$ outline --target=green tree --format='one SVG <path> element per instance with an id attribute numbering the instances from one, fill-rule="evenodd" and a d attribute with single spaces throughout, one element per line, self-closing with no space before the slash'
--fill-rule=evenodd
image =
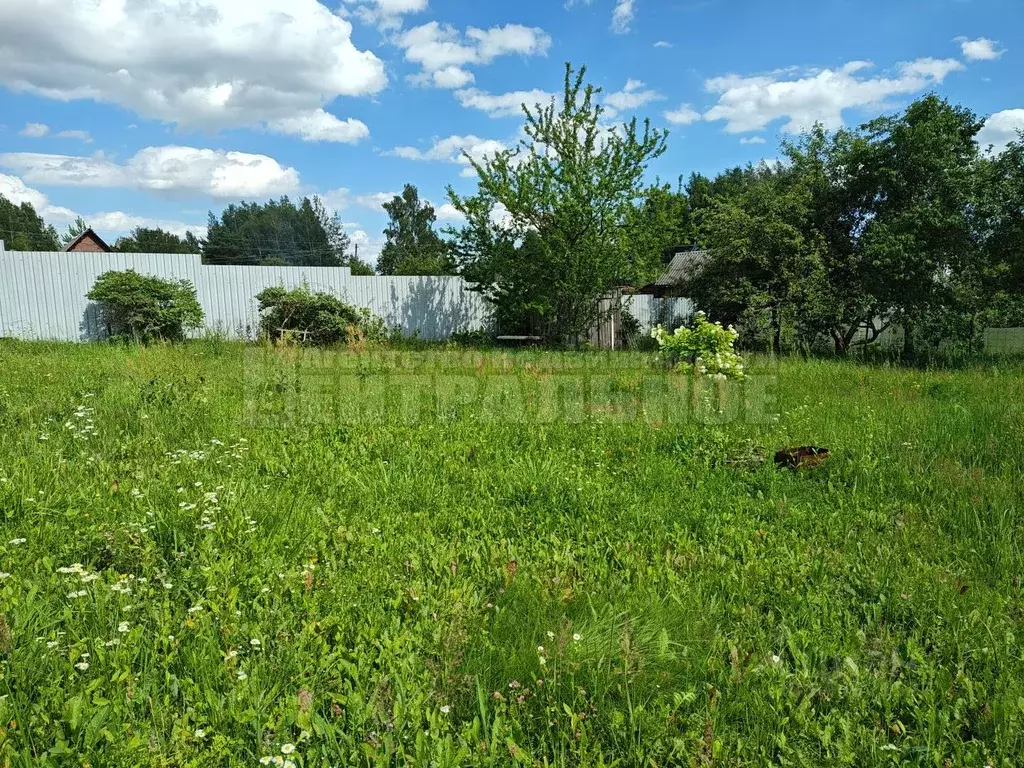
<path id="1" fill-rule="evenodd" d="M 67 229 L 61 236 L 61 240 L 64 247 L 68 246 L 79 236 L 89 229 L 89 227 L 85 220 L 79 215 L 73 224 L 68 225 Z"/>
<path id="2" fill-rule="evenodd" d="M 53 225 L 47 225 L 28 201 L 17 205 L 0 195 L 0 240 L 4 240 L 5 248 L 9 250 L 42 251 L 59 251 L 61 247 L 60 239 Z"/>
<path id="3" fill-rule="evenodd" d="M 477 195 L 464 198 L 449 188 L 449 199 L 468 221 L 456 239 L 458 258 L 463 271 L 478 281 L 475 287 L 496 304 L 518 300 L 521 309 L 532 308 L 542 317 L 540 332 L 549 342 L 564 343 L 581 338 L 600 316 L 598 300 L 617 285 L 656 275 L 662 259 L 644 217 L 637 215 L 639 202 L 646 197 L 642 178 L 649 162 L 664 153 L 666 132 L 652 129 L 647 121 L 639 132 L 636 119 L 610 130 L 602 121 L 603 109 L 594 99 L 601 90 L 584 82 L 585 67 L 576 72 L 567 63 L 561 104 L 524 106 L 525 137 L 517 147 L 480 162 L 467 157 L 479 176 Z"/>
<path id="4" fill-rule="evenodd" d="M 243 202 L 229 205 L 219 217 L 210 212 L 207 236 L 202 245 L 204 262 L 214 264 L 255 264 L 274 263 L 298 266 L 344 266 L 349 242 L 337 215 L 328 213 L 318 197 L 306 198 L 295 204 L 286 196 L 263 204 Z"/>
<path id="5" fill-rule="evenodd" d="M 710 250 L 709 259 L 684 288 L 700 308 L 718 320 L 740 323 L 749 331 L 761 318 L 766 318 L 771 348 L 777 354 L 782 353 L 784 329 L 798 326 L 806 320 L 808 307 L 815 304 L 824 290 L 825 243 L 811 225 L 812 196 L 796 174 L 786 170 L 763 166 L 752 170 L 728 196 L 712 198 L 702 216 L 704 239 Z"/>
<path id="6" fill-rule="evenodd" d="M 199 240 L 190 230 L 182 237 L 158 228 L 135 227 L 129 235 L 118 238 L 114 246 L 114 250 L 122 252 L 139 253 L 184 253 L 197 254 L 201 252 L 201 245 Z"/>
<path id="7" fill-rule="evenodd" d="M 933 94 L 912 103 L 901 115 L 876 118 L 861 128 L 866 141 L 855 143 L 847 158 L 856 171 L 851 183 L 864 226 L 852 233 L 875 278 L 872 289 L 882 306 L 889 306 L 904 329 L 904 357 L 913 357 L 918 320 L 955 302 L 948 276 L 968 268 L 979 255 L 975 247 L 972 210 L 975 203 L 975 180 L 981 153 L 975 139 L 984 122 L 967 108 L 953 105 Z"/>
<path id="8" fill-rule="evenodd" d="M 436 214 L 432 205 L 420 199 L 417 188 L 413 185 L 406 184 L 402 193 L 382 205 L 390 218 L 384 233 L 386 240 L 377 263 L 379 271 L 385 275 L 449 275 L 455 273 L 455 265 L 450 252 L 450 245 L 435 232 Z"/>

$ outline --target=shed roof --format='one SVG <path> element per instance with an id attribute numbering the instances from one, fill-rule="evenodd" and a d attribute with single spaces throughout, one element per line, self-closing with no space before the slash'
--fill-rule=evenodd
<path id="1" fill-rule="evenodd" d="M 692 278 L 707 261 L 710 253 L 704 249 L 692 249 L 678 252 L 674 255 L 665 272 L 655 280 L 654 285 L 661 286 L 672 286 L 680 284 Z"/>

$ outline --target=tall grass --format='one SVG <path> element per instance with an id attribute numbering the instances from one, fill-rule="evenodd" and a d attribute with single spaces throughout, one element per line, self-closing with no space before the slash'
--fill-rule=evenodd
<path id="1" fill-rule="evenodd" d="M 927 372 L 822 361 L 753 362 L 776 405 L 683 419 L 635 408 L 653 364 L 645 356 L 490 352 L 462 356 L 454 373 L 441 353 L 422 351 L 411 357 L 257 351 L 221 341 L 172 347 L 0 344 L 0 662 L 0 756 L 6 766 L 251 766 L 270 756 L 299 765 L 1017 765 L 1024 754 L 1024 664 L 1020 654 L 1022 550 L 1020 473 L 1024 465 L 1024 401 L 1020 366 Z M 819 469 L 790 473 L 765 461 L 776 448 L 810 443 L 830 447 L 833 457 Z M 559 419 L 538 419 L 529 393 L 563 382 Z M 610 402 L 578 400 L 573 388 L 589 375 Z M 484 400 L 471 396 L 478 381 L 501 382 Z M 658 391 L 693 396 L 677 380 Z M 427 380 L 440 405 L 417 389 Z"/>

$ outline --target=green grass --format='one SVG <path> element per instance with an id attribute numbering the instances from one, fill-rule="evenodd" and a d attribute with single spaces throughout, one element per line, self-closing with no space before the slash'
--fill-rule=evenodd
<path id="1" fill-rule="evenodd" d="M 295 765 L 1013 766 L 1024 757 L 1021 473 L 1024 468 L 1024 368 L 926 372 L 826 362 L 753 362 L 754 381 L 767 382 L 778 406 L 698 419 L 658 409 L 686 400 L 683 378 L 663 376 L 641 355 L 479 354 L 454 359 L 436 351 L 389 357 L 332 353 L 318 358 L 221 344 L 144 348 L 0 343 L 0 764 L 7 766 L 250 766 L 292 744 Z M 809 443 L 830 447 L 833 457 L 818 469 L 792 473 L 757 460 L 778 448 Z M 573 403 L 573 387 L 588 377 L 629 413 L 650 376 L 659 406 L 631 421 L 606 402 Z M 563 419 L 542 418 L 535 394 L 556 382 L 568 383 Z M 381 382 L 441 390 L 441 403 L 381 393 Z M 482 406 L 466 394 L 483 381 L 489 387 Z"/>

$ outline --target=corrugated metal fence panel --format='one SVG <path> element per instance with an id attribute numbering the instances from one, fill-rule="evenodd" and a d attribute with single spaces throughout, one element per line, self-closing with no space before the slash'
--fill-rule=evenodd
<path id="1" fill-rule="evenodd" d="M 192 280 L 205 314 L 207 328 L 234 337 L 254 337 L 259 321 L 256 296 L 263 288 L 280 285 L 291 288 L 308 285 L 311 290 L 331 293 L 356 306 L 365 307 L 384 318 L 388 325 L 427 339 L 446 338 L 455 332 L 481 329 L 490 316 L 486 302 L 459 277 L 354 277 L 347 268 L 228 266 L 202 265 L 198 255 L 160 254 L 29 252 L 0 251 L 0 335 L 31 339 L 90 340 L 102 334 L 95 307 L 85 296 L 104 271 L 130 269 L 159 277 Z"/>
<path id="2" fill-rule="evenodd" d="M 644 294 L 636 294 L 624 298 L 624 306 L 637 321 L 644 332 L 648 332 L 659 324 L 673 329 L 678 326 L 689 322 L 694 312 L 694 306 L 691 300 L 684 298 L 660 298 Z"/>

